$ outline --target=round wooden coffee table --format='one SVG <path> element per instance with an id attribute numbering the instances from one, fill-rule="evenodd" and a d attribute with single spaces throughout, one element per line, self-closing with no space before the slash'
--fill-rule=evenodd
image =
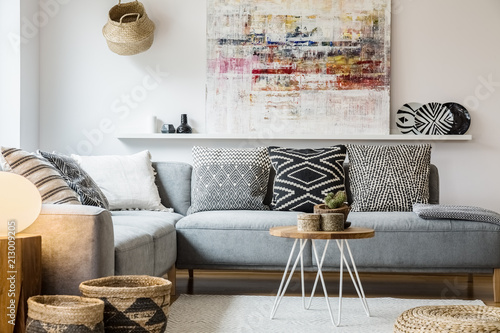
<path id="1" fill-rule="evenodd" d="M 271 319 L 273 319 L 283 297 L 294 273 L 297 265 L 300 259 L 301 265 L 301 281 L 303 305 L 305 309 L 309 309 L 317 286 L 318 280 L 321 280 L 325 298 L 331 320 L 334 326 L 339 326 L 341 320 L 342 300 L 343 278 L 343 265 L 345 264 L 365 312 L 370 317 L 370 313 L 364 292 L 348 241 L 350 239 L 364 239 L 374 237 L 375 233 L 374 229 L 352 227 L 343 231 L 335 232 L 327 232 L 323 231 L 311 232 L 306 232 L 298 231 L 296 226 L 271 227 L 270 232 L 272 236 L 295 239 L 281 282 L 271 313 Z M 340 252 L 340 269 L 339 298 L 338 321 L 335 321 L 328 298 L 328 295 L 322 272 L 322 268 L 330 240 L 336 240 L 337 246 Z M 309 240 L 311 240 L 313 252 L 317 265 L 317 272 L 316 277 L 309 301 L 306 307 L 305 302 L 304 274 L 303 263 L 303 251 L 306 245 Z M 315 241 L 317 240 L 326 240 L 326 243 L 320 260 L 319 261 Z M 294 262 L 292 269 L 288 273 L 295 249 L 300 240 L 299 251 Z M 352 271 L 343 249 L 346 247 L 352 267 Z"/>

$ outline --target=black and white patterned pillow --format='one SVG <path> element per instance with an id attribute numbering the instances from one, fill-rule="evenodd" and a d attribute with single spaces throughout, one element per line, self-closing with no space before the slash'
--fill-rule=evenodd
<path id="1" fill-rule="evenodd" d="M 268 206 L 263 203 L 267 191 L 270 169 L 270 162 L 267 148 L 238 149 L 210 148 L 194 146 L 192 150 L 193 158 L 193 181 L 191 197 L 192 204 L 188 211 L 188 215 L 200 211 L 223 210 L 269 210 Z"/>
<path id="2" fill-rule="evenodd" d="M 344 173 L 343 164 L 346 157 L 346 148 L 343 144 L 331 147 L 312 149 L 300 149 L 273 147 L 269 147 L 269 151 L 272 165 L 276 172 L 276 176 L 274 182 L 272 206 L 272 210 L 289 211 L 313 212 L 314 205 L 324 203 L 325 196 L 329 193 L 344 190 Z"/>
<path id="3" fill-rule="evenodd" d="M 364 211 L 412 211 L 412 203 L 428 203 L 429 197 L 429 180 L 430 168 L 431 146 L 427 145 L 397 145 L 391 146 L 347 145 L 348 157 L 350 164 L 349 175 L 352 197 L 351 211 L 355 212 Z"/>
<path id="4" fill-rule="evenodd" d="M 61 154 L 44 152 L 45 151 L 38 151 L 38 153 L 51 163 L 59 172 L 70 188 L 74 190 L 79 195 L 81 203 L 85 205 L 101 207 L 102 208 L 109 209 L 109 205 L 105 196 L 93 179 L 80 167 L 76 161 L 69 157 Z"/>
<path id="5" fill-rule="evenodd" d="M 500 214 L 496 212 L 479 207 L 470 206 L 454 205 L 423 204 L 422 204 L 413 204 L 413 211 L 420 217 L 424 219 L 453 219 L 473 221 L 486 222 L 492 223 L 500 225 Z"/>

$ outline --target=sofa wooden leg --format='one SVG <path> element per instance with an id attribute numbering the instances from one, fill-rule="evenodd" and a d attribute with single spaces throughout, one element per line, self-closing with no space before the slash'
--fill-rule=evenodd
<path id="1" fill-rule="evenodd" d="M 188 269 L 188 271 L 189 279 L 193 279 L 194 276 L 193 269 Z"/>
<path id="2" fill-rule="evenodd" d="M 170 295 L 176 295 L 176 270 L 175 265 L 171 267 L 171 269 L 167 272 L 166 277 L 172 284 L 171 291 Z"/>
<path id="3" fill-rule="evenodd" d="M 494 302 L 500 302 L 500 268 L 496 268 L 495 270 L 494 268 L 493 280 L 494 298 Z"/>

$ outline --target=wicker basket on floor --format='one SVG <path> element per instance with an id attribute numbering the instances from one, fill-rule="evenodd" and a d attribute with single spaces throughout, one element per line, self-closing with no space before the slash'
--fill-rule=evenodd
<path id="1" fill-rule="evenodd" d="M 26 324 L 26 333 L 44 333 L 48 332 L 71 333 L 104 333 L 103 317 L 104 305 L 103 301 L 96 299 L 92 299 L 75 296 L 33 296 L 28 299 L 28 318 Z"/>
<path id="2" fill-rule="evenodd" d="M 396 321 L 394 328 L 395 333 L 437 332 L 456 333 L 485 333 L 500 332 L 500 308 L 485 306 L 456 305 L 452 306 L 425 306 L 413 308 L 406 311 L 401 314 Z"/>
<path id="3" fill-rule="evenodd" d="M 81 283 L 79 287 L 83 296 L 88 297 L 99 298 L 104 301 L 104 326 L 107 333 L 117 332 L 142 331 L 156 333 L 162 333 L 166 330 L 169 313 L 171 282 L 165 279 L 156 277 L 131 275 L 132 276 L 114 276 L 86 281 Z"/>

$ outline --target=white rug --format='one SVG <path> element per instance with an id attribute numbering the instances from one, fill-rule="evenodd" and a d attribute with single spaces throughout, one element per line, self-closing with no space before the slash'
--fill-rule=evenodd
<path id="1" fill-rule="evenodd" d="M 167 333 L 245 333 L 249 332 L 298 333 L 344 332 L 363 333 L 388 333 L 393 332 L 393 325 L 397 317 L 404 311 L 414 307 L 426 305 L 451 305 L 455 304 L 484 305 L 483 301 L 409 299 L 383 298 L 367 298 L 368 304 L 372 317 L 367 317 L 358 298 L 343 298 L 342 321 L 340 327 L 334 327 L 331 322 L 327 311 L 325 299 L 318 297 L 314 299 L 310 310 L 303 310 L 301 297 L 284 297 L 274 319 L 270 320 L 270 312 L 274 302 L 274 296 L 242 296 L 186 295 L 182 294 L 172 305 L 167 327 Z M 337 321 L 338 298 L 331 298 L 330 302 L 336 319 Z"/>

